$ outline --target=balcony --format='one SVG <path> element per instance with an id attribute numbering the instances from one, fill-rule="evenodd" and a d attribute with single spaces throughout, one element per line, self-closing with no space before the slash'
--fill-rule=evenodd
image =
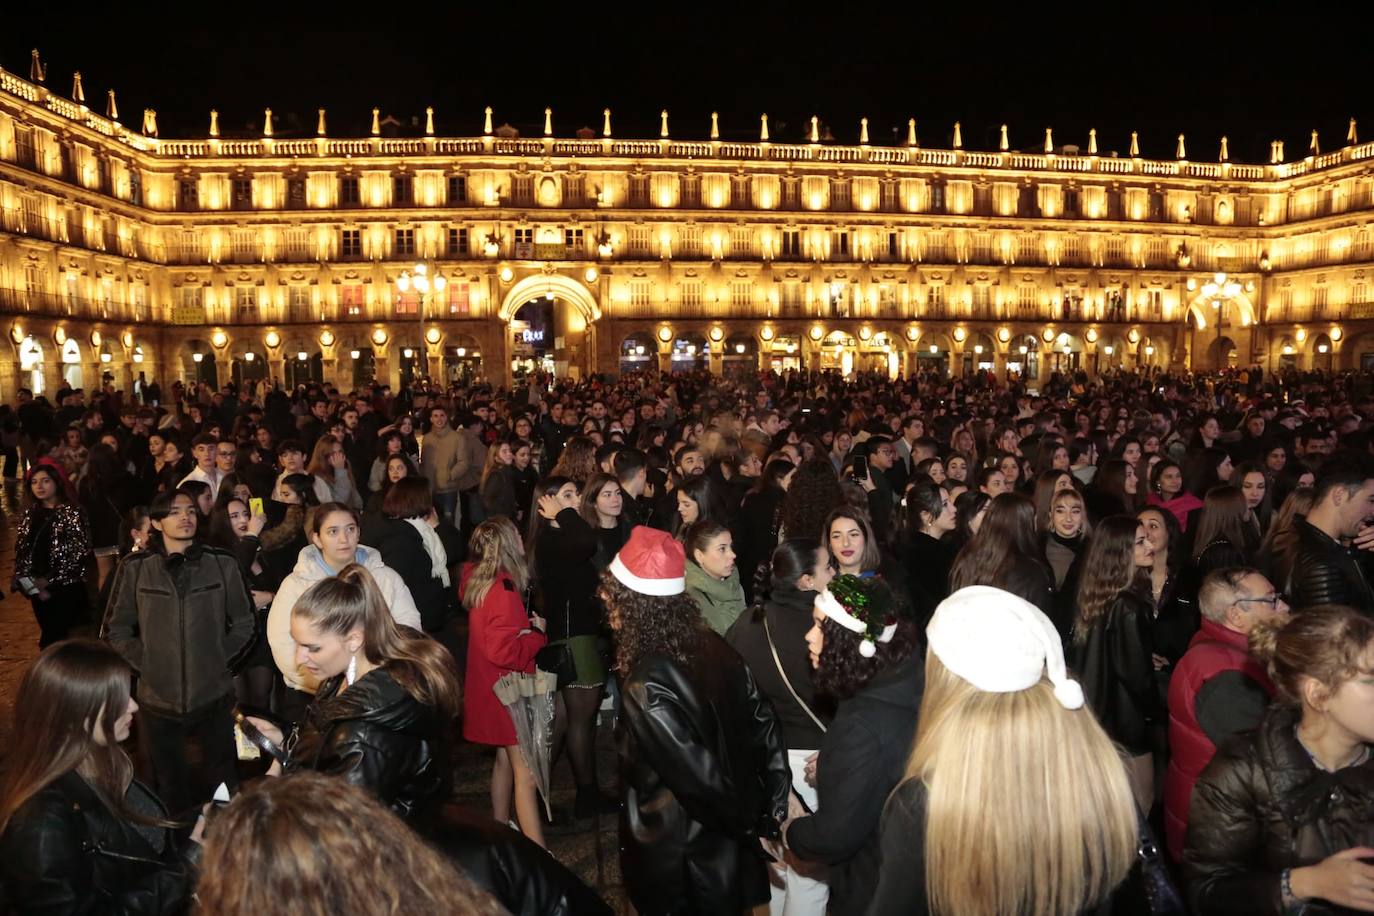
<path id="1" fill-rule="evenodd" d="M 45 291 L 0 288 L 0 312 L 19 314 L 32 314 L 58 318 L 80 318 L 98 320 L 122 320 L 129 318 L 140 321 L 140 316 L 132 315 L 132 307 L 102 300 Z"/>

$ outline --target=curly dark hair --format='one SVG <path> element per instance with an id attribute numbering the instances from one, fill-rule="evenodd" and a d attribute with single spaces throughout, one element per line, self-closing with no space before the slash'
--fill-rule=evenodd
<path id="1" fill-rule="evenodd" d="M 685 665 L 690 650 L 705 627 L 700 611 L 694 600 L 686 592 L 671 596 L 649 596 L 631 590 L 614 577 L 608 570 L 601 574 L 599 594 L 609 614 L 618 617 L 615 633 L 615 669 L 626 677 L 640 658 L 652 654 L 661 654 Z"/>
<path id="2" fill-rule="evenodd" d="M 820 692 L 837 700 L 847 699 L 862 690 L 876 675 L 906 659 L 917 647 L 919 640 L 917 627 L 898 609 L 894 637 L 887 643 L 875 642 L 875 656 L 866 658 L 860 653 L 859 648 L 863 634 L 853 632 L 827 617 L 820 622 L 823 643 L 818 665 L 813 674 L 813 682 Z M 869 580 L 871 588 L 891 589 L 885 582 Z M 898 601 L 894 593 L 891 598 L 894 608 Z"/>
<path id="3" fill-rule="evenodd" d="M 782 526 L 787 538 L 806 538 L 820 543 L 824 529 L 826 518 L 832 510 L 846 504 L 845 495 L 828 456 L 806 460 L 798 467 L 780 507 Z"/>

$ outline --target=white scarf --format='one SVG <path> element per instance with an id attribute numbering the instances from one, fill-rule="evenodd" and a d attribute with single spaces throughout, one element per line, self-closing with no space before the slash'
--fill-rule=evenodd
<path id="1" fill-rule="evenodd" d="M 425 548 L 431 559 L 431 575 L 442 580 L 443 585 L 447 587 L 451 585 L 447 562 L 447 557 L 445 549 L 436 532 L 424 518 L 409 518 L 404 520 L 414 527 L 419 534 Z"/>

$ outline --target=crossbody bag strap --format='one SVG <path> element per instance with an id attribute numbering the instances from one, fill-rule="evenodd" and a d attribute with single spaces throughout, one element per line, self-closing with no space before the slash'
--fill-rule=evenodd
<path id="1" fill-rule="evenodd" d="M 766 638 L 777 670 L 781 677 L 783 682 L 792 698 L 808 716 L 822 733 L 826 732 L 827 728 L 798 694 L 793 687 L 784 669 L 771 636 L 768 620 L 765 611 L 763 620 Z"/>

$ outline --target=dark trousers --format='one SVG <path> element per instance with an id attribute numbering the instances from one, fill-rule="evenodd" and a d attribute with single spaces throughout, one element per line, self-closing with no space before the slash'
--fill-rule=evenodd
<path id="1" fill-rule="evenodd" d="M 40 649 L 67 638 L 72 627 L 84 622 L 88 616 L 89 602 L 85 583 L 71 583 L 48 586 L 49 599 L 30 598 L 40 630 Z"/>
<path id="2" fill-rule="evenodd" d="M 20 476 L 20 460 L 18 452 L 15 447 L 8 447 L 6 448 L 0 448 L 0 458 L 3 462 L 3 477 L 7 479 L 16 478 Z"/>
<path id="3" fill-rule="evenodd" d="M 233 794 L 238 784 L 232 713 L 234 699 L 231 693 L 206 709 L 187 716 L 167 716 L 145 708 L 140 710 L 140 739 L 156 780 L 158 793 L 173 818 L 195 815 L 194 808 L 210 801 L 217 786 L 223 782 Z"/>

